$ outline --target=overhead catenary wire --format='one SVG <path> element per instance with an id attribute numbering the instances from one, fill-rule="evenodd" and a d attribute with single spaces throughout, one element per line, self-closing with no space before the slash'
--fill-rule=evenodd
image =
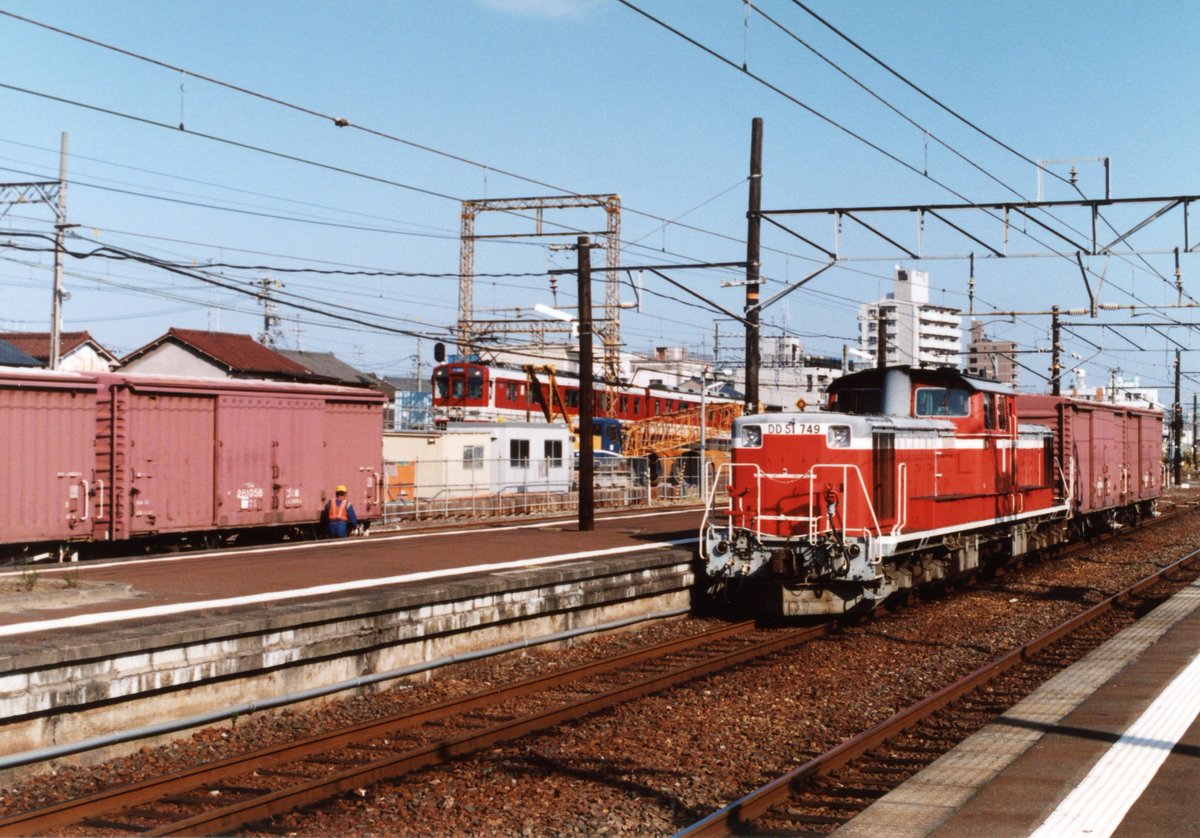
<path id="1" fill-rule="evenodd" d="M 825 19 L 799 0 L 792 0 L 793 3 L 859 52 L 923 97 L 962 123 L 1026 163 L 1071 187 L 1086 201 L 1086 196 L 1075 181 L 1044 168 L 1041 164 L 973 122 L 908 78 Z M 926 129 L 919 125 L 840 68 L 758 8 L 754 10 L 790 35 L 815 54 L 837 69 L 869 93 L 936 141 L 1015 194 L 1022 194 L 996 178 L 961 155 Z M 1142 254 L 1136 254 L 1148 271 L 1170 286 L 1170 280 L 1148 262 Z M 1097 215 L 1115 235 L 1120 233 L 1103 214 L 1097 211 Z M 1078 230 L 1056 218 L 1061 224 L 1074 231 Z M 1192 300 L 1191 294 L 1183 292 Z"/>
<path id="2" fill-rule="evenodd" d="M 345 117 L 327 113 L 203 74 L 59 27 L 8 11 L 0 9 L 1 15 L 141 61 L 245 95 L 325 121 L 338 127 L 355 130 L 493 173 L 569 195 L 578 196 L 582 194 L 573 190 L 493 165 L 480 162 L 461 155 L 355 123 Z M 712 236 L 737 242 L 737 238 L 624 205 L 623 211 L 655 221 Z M 181 123 L 177 130 L 186 130 Z M 800 258 L 806 258 L 799 254 L 790 254 Z"/>
<path id="3" fill-rule="evenodd" d="M 477 166 L 487 171 L 493 171 L 510 176 L 522 177 L 513 173 L 505 172 L 501 169 L 474 161 L 455 155 L 443 152 L 440 150 L 429 147 L 425 147 L 420 144 L 405 140 L 403 138 L 393 137 L 382 132 L 371 132 L 370 129 L 364 129 L 359 126 L 350 124 L 347 120 L 345 125 L 339 124 L 339 127 L 347 127 L 362 130 L 366 130 L 370 133 L 375 133 L 380 136 L 430 151 L 454 159 Z M 323 118 L 332 118 L 327 114 L 320 114 L 319 112 L 292 105 L 293 104 L 285 102 L 273 98 L 264 96 L 248 89 L 239 88 L 233 85 L 228 85 L 217 80 L 208 78 L 192 72 L 183 68 L 176 68 L 161 62 L 154 61 L 153 59 L 147 59 L 143 56 L 134 56 L 144 60 L 149 60 L 161 65 L 159 66 L 169 67 L 190 76 L 200 78 L 218 84 L 222 84 L 233 89 L 237 89 L 242 92 L 272 101 L 287 107 L 296 107 L 296 109 Z M 55 31 L 59 31 L 72 37 L 77 37 L 73 33 L 69 33 L 64 30 L 60 30 L 55 27 L 45 27 Z M 36 21 L 31 21 L 27 18 L 23 18 L 17 15 L 8 15 L 40 26 Z M 661 219 L 665 224 L 676 224 L 678 219 Z M 82 38 L 86 40 L 106 48 L 113 48 L 108 45 L 97 42 L 90 39 Z M 132 55 L 136 55 L 116 47 L 117 51 Z M 711 233 L 711 231 L 704 231 L 699 228 L 691 228 L 703 232 L 707 232 Z M 530 182 L 544 183 L 534 179 L 530 179 Z M 542 184 L 554 188 L 559 188 L 549 184 Z M 733 237 L 727 237 L 734 241 L 738 240 Z M 798 259 L 807 257 L 796 255 Z M 635 210 L 629 209 L 630 212 L 638 212 Z M 302 272 L 302 269 L 297 269 L 297 272 Z M 455 274 L 447 276 L 458 276 Z M 478 275 L 482 277 L 487 275 Z M 687 225 L 678 225 L 681 226 L 689 226 Z"/>
<path id="4" fill-rule="evenodd" d="M 734 70 L 739 72 L 796 105 L 818 119 L 879 153 L 886 158 L 943 189 L 986 214 L 992 214 L 987 207 L 973 201 L 946 183 L 911 164 L 784 90 L 760 75 L 737 63 L 627 0 L 617 0 L 624 6 L 702 51 Z M 1036 242 L 1064 260 L 1071 261 L 1071 255 L 1056 250 L 1026 230 L 1017 231 Z M 1135 293 L 1126 289 L 1119 289 L 1140 302 L 1147 302 Z M 1090 273 L 1098 279 L 1103 279 L 1089 268 L 1080 265 L 1086 273 Z"/>

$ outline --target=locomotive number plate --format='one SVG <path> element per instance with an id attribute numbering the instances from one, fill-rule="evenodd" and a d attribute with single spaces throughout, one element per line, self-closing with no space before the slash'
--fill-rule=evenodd
<path id="1" fill-rule="evenodd" d="M 767 423 L 765 426 L 765 433 L 774 435 L 787 434 L 825 434 L 825 426 L 814 423 Z"/>

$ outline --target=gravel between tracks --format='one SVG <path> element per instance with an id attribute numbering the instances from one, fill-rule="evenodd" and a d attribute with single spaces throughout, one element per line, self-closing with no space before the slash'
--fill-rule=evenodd
<path id="1" fill-rule="evenodd" d="M 842 633 L 506 746 L 353 793 L 311 810 L 277 818 L 270 829 L 300 835 L 666 835 L 861 731 L 1152 571 L 1156 562 L 1200 546 L 1194 514 L 1127 539 L 1102 545 L 1073 558 L 1047 561 L 901 612 L 866 621 Z M 534 651 L 483 666 L 460 669 L 431 681 L 307 710 L 265 713 L 100 766 L 64 768 L 0 792 L 0 812 L 18 812 L 176 768 L 182 768 L 307 734 L 438 701 L 696 631 L 714 621 L 679 620 L 585 641 L 566 649 Z"/>

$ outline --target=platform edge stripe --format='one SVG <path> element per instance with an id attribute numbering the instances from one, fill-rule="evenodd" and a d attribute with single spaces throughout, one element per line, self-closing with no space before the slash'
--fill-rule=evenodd
<path id="1" fill-rule="evenodd" d="M 1060 804 L 1032 835 L 1036 838 L 1077 834 L 1105 838 L 1113 834 L 1126 814 L 1148 786 L 1171 751 L 1200 713 L 1200 703 L 1193 700 L 1200 691 L 1200 654 L 1196 654 L 1147 709 L 1097 762 L 1086 777 Z"/>
<path id="2" fill-rule="evenodd" d="M 388 577 L 366 579 L 214 600 L 196 601 L 116 611 L 96 612 L 68 617 L 26 622 L 0 626 L 0 638 L 68 628 L 78 628 L 132 620 L 174 615 L 221 608 L 226 608 L 333 594 L 380 586 L 490 572 L 530 568 L 570 561 L 639 552 L 648 552 L 695 543 L 699 539 L 690 537 L 620 547 L 523 559 L 506 562 L 423 571 Z"/>
<path id="3" fill-rule="evenodd" d="M 1200 580 L 1196 580 L 1117 636 L 1107 641 L 1069 669 L 1054 676 L 1031 695 L 921 771 L 838 829 L 838 835 L 853 838 L 884 836 L 888 838 L 921 838 L 933 832 L 979 791 L 980 785 L 963 785 L 956 763 L 965 751 L 989 754 L 995 762 L 980 770 L 990 782 L 1030 748 L 1043 734 L 1026 735 L 1028 728 L 1003 725 L 1006 718 L 1051 725 L 1061 720 L 1088 696 L 1122 670 L 1131 659 L 1200 607 Z M 937 796 L 936 807 L 913 801 L 912 788 L 923 788 L 928 797 Z"/>

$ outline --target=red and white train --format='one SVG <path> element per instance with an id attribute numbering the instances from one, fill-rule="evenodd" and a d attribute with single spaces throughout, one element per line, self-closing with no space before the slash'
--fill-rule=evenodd
<path id="1" fill-rule="evenodd" d="M 1099 527 L 1115 527 L 1152 514 L 1162 487 L 1162 413 L 1153 410 L 1057 397 L 1016 395 L 1008 386 L 966 376 L 954 370 L 894 367 L 851 373 L 830 385 L 827 409 L 812 413 L 778 413 L 744 416 L 734 424 L 732 460 L 728 466 L 729 504 L 718 512 L 711 503 L 701 530 L 701 554 L 708 576 L 749 608 L 781 615 L 818 615 L 864 610 L 905 589 L 957 576 L 1063 542 Z"/>
<path id="2" fill-rule="evenodd" d="M 523 369 L 473 362 L 444 363 L 434 368 L 432 379 L 435 423 L 485 421 L 537 421 L 542 412 L 541 405 L 552 398 L 550 375 L 544 371 L 531 373 Z M 700 403 L 700 395 L 659 386 L 638 387 L 627 385 L 606 389 L 598 383 L 595 390 L 595 415 L 627 421 L 635 421 L 675 412 Z M 553 375 L 568 415 L 577 415 L 579 408 L 579 384 L 577 374 L 559 371 Z"/>

